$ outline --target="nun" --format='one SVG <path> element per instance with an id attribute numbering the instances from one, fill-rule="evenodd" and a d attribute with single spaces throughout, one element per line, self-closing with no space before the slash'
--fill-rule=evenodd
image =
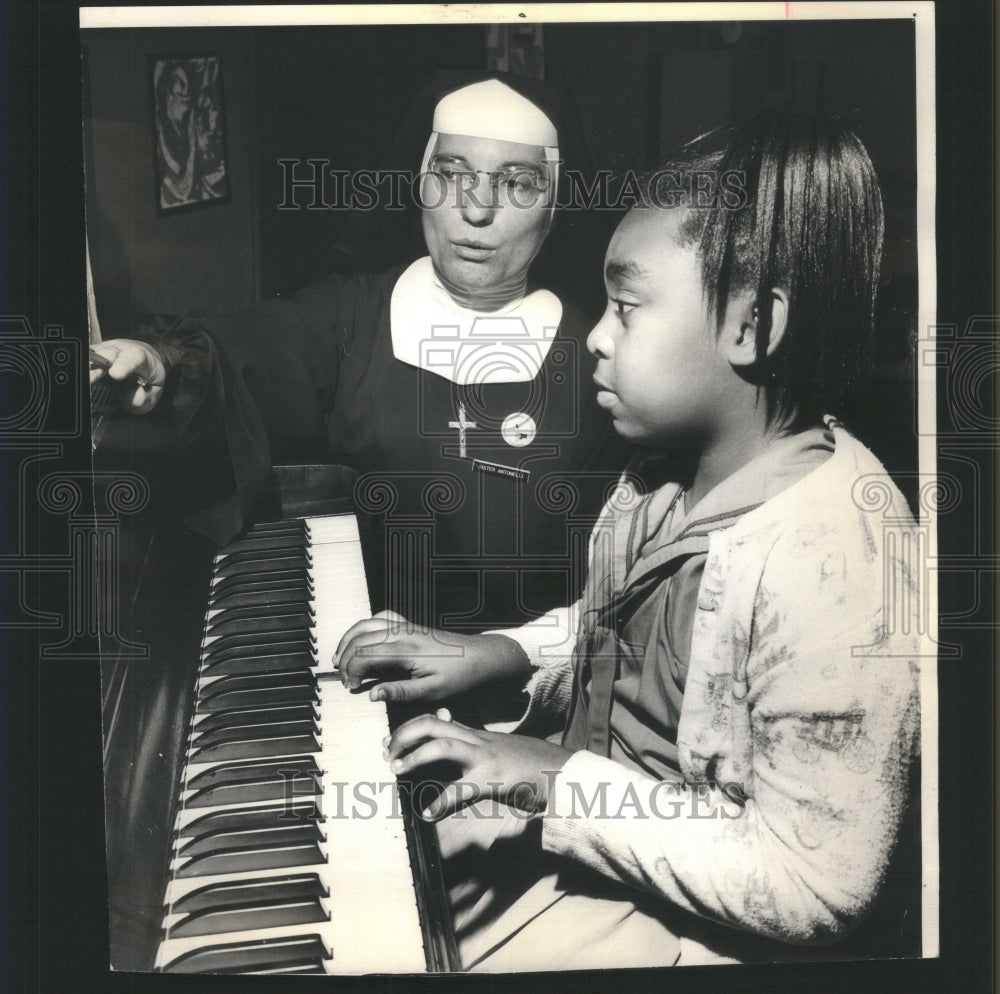
<path id="1" fill-rule="evenodd" d="M 184 454 L 184 474 L 201 482 L 182 514 L 187 525 L 223 544 L 256 519 L 275 464 L 308 461 L 346 464 L 358 472 L 354 493 L 373 611 L 390 611 L 417 626 L 470 634 L 522 624 L 580 595 L 585 537 L 628 456 L 592 395 L 591 363 L 584 344 L 590 324 L 572 303 L 532 277 L 532 265 L 559 219 L 558 190 L 563 171 L 559 114 L 540 83 L 497 74 L 437 96 L 416 183 L 426 254 L 377 272 L 330 276 L 285 299 L 268 300 L 245 314 L 147 317 L 130 338 L 105 341 L 95 348 L 111 367 L 91 370 L 92 383 L 109 377 L 123 407 L 140 422 L 165 421 Z M 595 273 L 570 273 L 568 281 L 597 281 Z"/>

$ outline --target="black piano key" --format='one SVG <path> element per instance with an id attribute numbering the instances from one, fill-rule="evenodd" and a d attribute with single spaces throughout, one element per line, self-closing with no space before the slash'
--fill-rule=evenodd
<path id="1" fill-rule="evenodd" d="M 278 569 L 263 573 L 257 572 L 245 577 L 238 574 L 225 578 L 215 577 L 208 594 L 211 598 L 235 590 L 246 590 L 275 588 L 283 584 L 288 585 L 298 583 L 311 588 L 314 580 L 304 565 L 296 569 Z"/>
<path id="2" fill-rule="evenodd" d="M 290 613 L 297 607 L 305 613 L 310 613 L 311 596 L 300 583 L 297 588 L 287 584 L 266 593 L 267 599 L 262 599 L 259 603 L 241 604 L 220 604 L 211 600 L 209 607 L 211 613 L 208 619 L 208 628 L 223 620 L 235 620 L 258 617 L 265 614 Z M 226 601 L 239 599 L 240 594 L 226 595 Z M 255 596 L 264 598 L 266 591 L 258 591 Z"/>
<path id="3" fill-rule="evenodd" d="M 206 649 L 204 662 L 201 668 L 202 675 L 207 675 L 211 668 L 227 660 L 275 655 L 311 653 L 312 643 L 308 638 L 300 635 L 291 637 L 278 633 L 265 633 L 256 640 L 249 640 L 249 644 L 233 644 L 233 637 L 227 638 L 224 645 L 213 643 L 211 657 Z"/>
<path id="4" fill-rule="evenodd" d="M 290 731 L 283 735 L 238 738 L 191 748 L 188 762 L 195 764 L 213 763 L 245 759 L 264 758 L 299 755 L 319 752 L 320 748 L 316 734 L 311 731 Z"/>
<path id="5" fill-rule="evenodd" d="M 247 975 L 276 976 L 305 975 L 327 975 L 327 971 L 317 964 L 304 964 L 285 967 L 276 967 L 264 969 L 245 970 L 241 972 Z"/>
<path id="6" fill-rule="evenodd" d="M 180 847 L 177 853 L 178 858 L 242 853 L 262 849 L 304 845 L 325 840 L 316 822 L 307 819 L 299 822 L 278 823 L 263 827 L 239 829 L 208 833 L 194 837 Z"/>
<path id="7" fill-rule="evenodd" d="M 310 647 L 315 645 L 315 638 L 311 630 L 299 630 L 290 632 L 240 633 L 232 633 L 206 641 L 202 651 L 202 657 L 205 662 L 215 659 L 232 648 L 247 650 L 248 654 L 260 654 L 265 646 L 279 646 L 283 643 L 294 642 L 304 643 Z"/>
<path id="8" fill-rule="evenodd" d="M 223 676 L 200 687 L 196 704 L 196 714 L 214 713 L 224 710 L 260 706 L 268 704 L 315 703 L 318 699 L 315 679 L 311 673 L 257 673 Z"/>
<path id="9" fill-rule="evenodd" d="M 186 952 L 162 968 L 167 972 L 194 973 L 238 973 L 293 968 L 323 973 L 323 963 L 332 959 L 320 936 L 311 935 L 211 945 Z"/>
<path id="10" fill-rule="evenodd" d="M 312 674 L 290 674 L 284 673 L 270 674 L 266 673 L 241 675 L 223 676 L 210 680 L 203 680 L 199 688 L 198 699 L 205 700 L 233 690 L 251 689 L 262 687 L 275 689 L 283 687 L 298 686 L 315 688 L 316 680 Z"/>
<path id="11" fill-rule="evenodd" d="M 315 640 L 311 633 L 297 631 L 295 632 L 253 633 L 231 634 L 218 637 L 205 647 L 203 654 L 203 659 L 206 664 L 219 658 L 232 649 L 247 649 L 269 645 L 277 645 L 283 642 L 295 641 L 304 642 L 312 649 L 315 645 Z"/>
<path id="12" fill-rule="evenodd" d="M 315 675 L 310 668 L 300 666 L 287 668 L 281 667 L 274 670 L 263 667 L 250 667 L 248 672 L 227 673 L 214 667 L 210 673 L 206 673 L 200 683 L 196 703 L 197 710 L 202 711 L 202 702 L 211 703 L 214 699 L 237 690 L 251 691 L 257 688 L 270 688 L 274 689 L 296 687 L 315 688 L 317 683 Z M 246 705 L 234 703 L 226 706 L 241 707 Z M 216 703 L 210 710 L 219 710 L 220 706 Z"/>
<path id="13" fill-rule="evenodd" d="M 237 709 L 230 711 L 222 711 L 206 716 L 197 722 L 193 730 L 198 735 L 221 728 L 231 728 L 257 724 L 264 720 L 280 721 L 318 719 L 317 711 L 312 705 L 306 704 L 302 705 L 294 704 L 277 707 L 269 704 L 258 708 Z"/>
<path id="14" fill-rule="evenodd" d="M 193 751 L 224 743 L 242 740 L 274 738 L 303 735 L 309 733 L 319 735 L 318 724 L 313 716 L 294 717 L 286 716 L 276 717 L 273 722 L 239 723 L 211 729 L 198 729 L 191 742 L 191 747 Z M 302 709 L 303 705 L 295 705 L 295 709 Z M 260 712 L 265 709 L 252 709 Z"/>
<path id="15" fill-rule="evenodd" d="M 241 850 L 193 857 L 177 869 L 176 877 L 186 878 L 253 871 L 272 868 L 319 865 L 325 862 L 323 855 L 316 842 L 303 842 Z"/>
<path id="16" fill-rule="evenodd" d="M 300 518 L 293 518 L 264 522 L 259 522 L 251 526 L 245 533 L 245 537 L 253 537 L 273 534 L 296 533 L 306 533 L 306 522 Z"/>
<path id="17" fill-rule="evenodd" d="M 219 934 L 283 926 L 284 927 L 328 921 L 329 916 L 318 899 L 308 898 L 304 900 L 282 900 L 256 905 L 237 906 L 192 914 L 179 921 L 169 930 L 168 937 L 172 939 L 201 935 Z"/>
<path id="18" fill-rule="evenodd" d="M 291 790 L 289 783 L 294 784 L 294 792 L 300 796 L 308 790 L 314 789 L 302 776 L 292 779 L 276 775 L 271 778 L 228 783 L 200 789 L 191 796 L 187 803 L 189 808 L 202 808 L 244 804 L 260 801 L 271 801 L 285 798 Z M 317 777 L 315 789 L 320 790 L 320 781 Z"/>
<path id="19" fill-rule="evenodd" d="M 221 549 L 217 561 L 223 561 L 230 555 L 246 551 L 271 550 L 283 550 L 292 551 L 307 548 L 309 542 L 303 528 L 296 531 L 280 532 L 269 534 L 259 534 L 247 537 L 233 542 Z"/>
<path id="20" fill-rule="evenodd" d="M 306 584 L 299 581 L 287 581 L 283 583 L 262 585 L 258 590 L 237 590 L 212 597 L 209 608 L 214 611 L 221 611 L 232 608 L 262 607 L 281 604 L 295 604 L 308 605 L 312 599 L 312 591 Z"/>
<path id="21" fill-rule="evenodd" d="M 311 568 L 311 557 L 305 551 L 288 555 L 279 555 L 275 553 L 239 553 L 216 566 L 215 575 L 222 578 L 237 576 L 246 577 L 276 570 Z"/>
<path id="22" fill-rule="evenodd" d="M 200 887 L 184 895 L 172 903 L 168 909 L 170 913 L 184 914 L 242 904 L 253 904 L 276 900 L 299 899 L 329 897 L 329 891 L 315 872 L 277 877 L 261 877 L 235 882 L 217 882 Z"/>
<path id="23" fill-rule="evenodd" d="M 231 634 L 277 632 L 295 633 L 308 631 L 314 624 L 313 611 L 281 605 L 274 611 L 258 610 L 254 616 L 245 616 L 215 619 L 208 624 L 206 633 L 209 638 L 221 638 Z M 233 612 L 244 612 L 252 609 L 232 609 Z"/>
<path id="24" fill-rule="evenodd" d="M 303 583 L 311 589 L 312 582 L 308 572 L 305 568 L 299 568 L 259 573 L 245 577 L 237 575 L 227 578 L 218 580 L 211 587 L 210 594 L 212 598 L 235 591 L 244 591 L 269 588 L 271 585 L 296 582 Z"/>
<path id="25" fill-rule="evenodd" d="M 211 613 L 206 625 L 206 634 L 211 635 L 213 629 L 223 622 L 251 621 L 263 617 L 275 617 L 280 615 L 307 614 L 312 622 L 314 614 L 312 607 L 312 598 L 308 596 L 281 597 L 279 592 L 278 599 L 268 601 L 258 604 L 218 606 L 211 605 Z"/>
<path id="26" fill-rule="evenodd" d="M 288 772 L 298 777 L 314 777 L 318 778 L 320 771 L 313 757 L 306 756 L 288 760 L 257 763 L 249 763 L 243 762 L 222 764 L 209 770 L 200 771 L 189 780 L 187 786 L 191 789 L 199 789 L 221 784 L 245 782 L 249 779 L 258 779 L 275 775 L 282 772 Z"/>
<path id="27" fill-rule="evenodd" d="M 259 656 L 271 653 L 282 653 L 290 651 L 309 651 L 313 647 L 315 640 L 310 631 L 302 631 L 276 632 L 228 634 L 224 636 L 207 639 L 203 646 L 201 672 L 209 665 L 217 660 L 235 656 Z"/>
<path id="28" fill-rule="evenodd" d="M 224 547 L 217 555 L 214 564 L 214 569 L 217 574 L 221 567 L 236 563 L 248 563 L 275 558 L 283 558 L 297 556 L 308 557 L 310 553 L 310 543 L 306 536 L 289 535 L 285 536 L 265 536 L 240 543 L 234 543 L 233 547 Z"/>
<path id="29" fill-rule="evenodd" d="M 208 620 L 206 628 L 209 635 L 213 628 L 224 621 L 244 621 L 256 618 L 273 618 L 283 614 L 308 614 L 311 619 L 314 614 L 309 597 L 301 597 L 264 604 L 234 604 L 224 607 L 212 604 L 212 613 Z"/>
<path id="30" fill-rule="evenodd" d="M 265 763 L 242 762 L 221 764 L 198 773 L 187 784 L 192 793 L 185 803 L 190 808 L 214 807 L 231 804 L 245 804 L 261 801 L 285 800 L 305 796 L 311 791 L 322 792 L 322 777 L 313 755 L 282 758 Z"/>
<path id="31" fill-rule="evenodd" d="M 302 823 L 310 819 L 318 819 L 320 815 L 319 807 L 314 799 L 296 801 L 259 807 L 247 807 L 214 811 L 194 819 L 177 831 L 177 838 L 192 838 L 215 832 L 230 831 L 241 828 L 253 828 Z"/>
<path id="32" fill-rule="evenodd" d="M 227 657 L 217 658 L 203 668 L 202 672 L 204 676 L 212 677 L 216 676 L 265 673 L 305 673 L 314 668 L 317 662 L 315 656 L 306 648 L 298 652 L 276 654 L 270 651 L 263 651 L 259 654 L 253 655 L 231 653 Z"/>

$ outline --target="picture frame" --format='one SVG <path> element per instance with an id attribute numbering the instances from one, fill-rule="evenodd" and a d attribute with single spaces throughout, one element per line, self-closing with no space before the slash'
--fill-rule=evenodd
<path id="1" fill-rule="evenodd" d="M 228 202 L 231 194 L 226 138 L 222 59 L 221 54 L 215 52 L 172 55 L 155 55 L 150 58 L 155 193 L 157 212 L 160 216 Z"/>

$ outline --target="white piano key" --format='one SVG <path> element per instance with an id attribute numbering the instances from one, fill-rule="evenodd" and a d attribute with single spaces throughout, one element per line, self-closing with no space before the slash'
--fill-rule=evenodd
<path id="1" fill-rule="evenodd" d="M 313 608 L 317 621 L 315 628 L 317 673 L 332 673 L 334 653 L 344 633 L 355 623 L 371 616 L 371 611 L 356 519 L 352 514 L 307 518 L 312 564 L 310 572 L 314 587 Z"/>

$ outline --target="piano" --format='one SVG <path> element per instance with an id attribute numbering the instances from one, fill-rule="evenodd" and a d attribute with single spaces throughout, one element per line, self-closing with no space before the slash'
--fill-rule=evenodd
<path id="1" fill-rule="evenodd" d="M 220 567 L 234 548 L 218 553 L 208 542 L 161 513 L 122 521 L 118 549 L 125 636 L 148 647 L 147 658 L 116 657 L 103 660 L 106 804 L 111 964 L 116 971 L 195 971 L 288 974 L 460 970 L 432 827 L 410 814 L 407 784 L 399 784 L 399 810 L 393 811 L 389 788 L 355 794 L 349 786 L 393 780 L 381 758 L 384 728 L 405 717 L 386 713 L 363 696 L 348 695 L 328 670 L 340 629 L 355 619 L 336 618 L 338 601 L 358 617 L 366 613 L 365 579 L 353 545 L 353 518 L 327 515 L 350 510 L 349 497 L 302 501 L 283 497 L 278 510 L 300 519 L 249 532 L 245 541 L 289 539 L 309 554 L 308 609 L 296 612 L 313 665 L 296 666 L 289 651 L 278 668 L 264 667 L 270 714 L 282 728 L 262 728 L 253 713 L 253 660 L 222 667 L 218 646 L 227 606 L 244 613 L 230 617 L 234 631 L 269 622 L 252 589 L 245 604 L 226 603 Z M 867 926 L 839 948 L 837 959 L 920 955 L 920 806 L 914 802 L 906 814 L 900 851 Z M 295 474 L 294 489 L 346 494 L 352 489 L 345 480 L 315 479 L 315 468 Z M 263 784 L 269 767 L 278 776 L 271 790 L 222 802 L 224 780 Z M 279 743 L 277 755 L 255 756 L 252 742 Z M 285 577 L 287 601 L 273 600 L 280 610 L 294 602 L 295 577 Z M 390 839 L 391 854 L 385 856 L 370 844 L 378 837 Z M 246 632 L 251 647 L 276 632 Z M 288 854 L 284 865 L 268 864 L 267 853 Z M 224 678 L 237 679 L 226 706 Z M 372 811 L 389 814 L 388 824 L 376 824 Z M 215 716 L 228 713 L 241 718 L 233 725 Z M 348 730 L 346 743 L 326 733 Z M 362 730 L 363 721 L 373 726 L 371 743 Z M 309 747 L 283 751 L 293 739 Z M 334 764 L 338 756 L 346 759 L 346 773 Z M 358 907 L 357 896 L 377 899 Z M 296 699 L 306 688 L 307 705 Z"/>
<path id="2" fill-rule="evenodd" d="M 403 716 L 344 688 L 332 667 L 333 652 L 347 626 L 371 613 L 355 518 L 342 513 L 259 524 L 214 556 L 197 535 L 160 523 L 132 546 L 141 583 L 131 605 L 131 635 L 149 641 L 152 660 L 117 660 L 105 669 L 105 715 L 112 965 L 117 969 L 191 973 L 340 974 L 442 972 L 460 969 L 433 828 L 414 814 L 409 784 L 397 783 L 382 755 L 382 739 Z M 177 605 L 159 631 L 147 619 L 162 616 L 163 602 Z M 177 555 L 191 562 L 181 574 L 162 565 Z M 200 635 L 186 633 L 200 597 Z"/>
<path id="3" fill-rule="evenodd" d="M 408 973 L 457 968 L 434 928 L 441 912 L 418 898 L 406 842 L 420 842 L 405 790 L 401 793 L 382 756 L 382 742 L 390 730 L 385 706 L 344 689 L 333 667 L 334 650 L 349 626 L 370 612 L 356 520 L 351 514 L 258 524 L 241 540 L 223 549 L 216 559 L 171 858 L 171 878 L 165 893 L 163 935 L 155 967 L 164 971 L 266 973 Z"/>

